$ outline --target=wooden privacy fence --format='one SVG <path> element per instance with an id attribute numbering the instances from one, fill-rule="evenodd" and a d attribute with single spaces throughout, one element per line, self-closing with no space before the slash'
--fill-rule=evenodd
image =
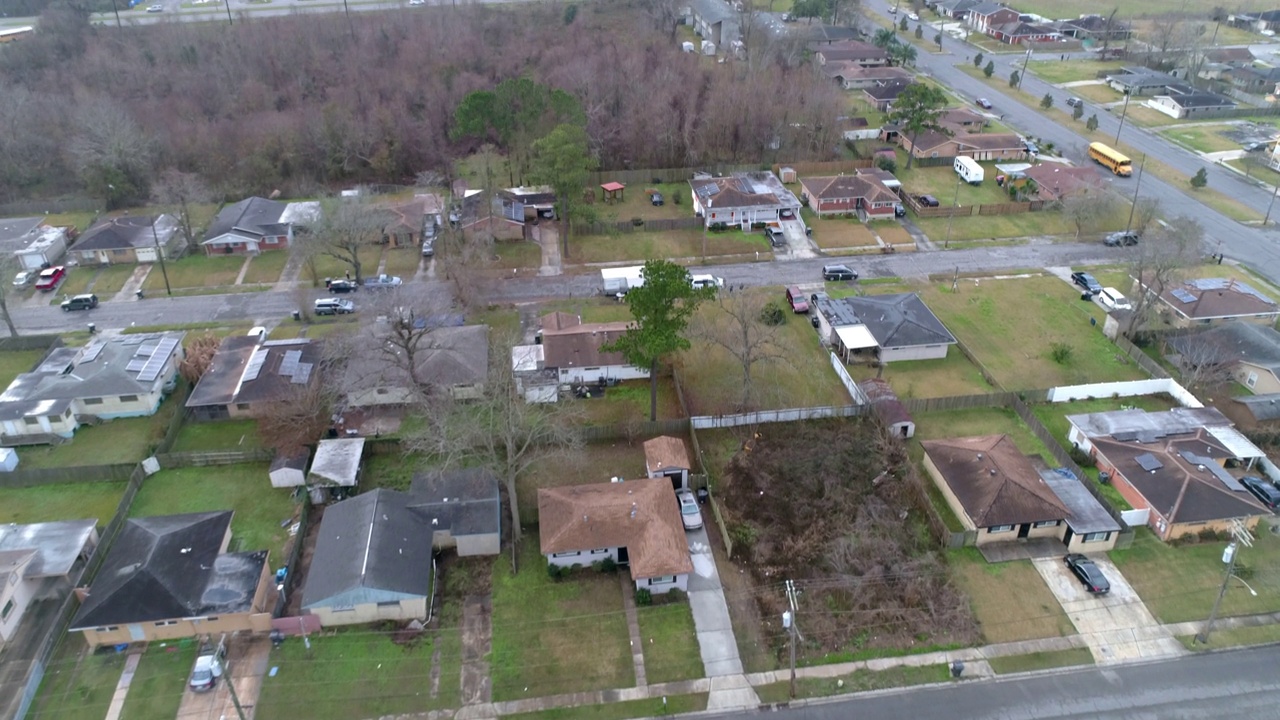
<path id="1" fill-rule="evenodd" d="M 920 413 L 975 408 L 1009 407 L 1018 398 L 1015 392 L 999 392 L 995 393 L 940 397 L 936 398 L 903 398 L 899 400 L 909 413 Z"/>
<path id="2" fill-rule="evenodd" d="M 286 572 L 285 580 L 282 591 L 277 594 L 276 606 L 273 611 L 273 618 L 278 618 L 283 615 L 288 603 L 288 598 L 292 592 L 299 591 L 298 586 L 299 575 L 298 565 L 308 530 L 311 512 L 311 505 L 308 493 L 302 493 L 302 499 L 298 524 L 298 529 L 294 537 L 294 541 L 284 565 Z"/>
<path id="3" fill-rule="evenodd" d="M 155 456 L 161 467 L 166 468 L 196 467 L 226 465 L 257 462 L 269 462 L 274 458 L 274 452 L 268 449 L 255 449 L 257 450 L 162 453 Z"/>
<path id="4" fill-rule="evenodd" d="M 1154 378 L 1170 378 L 1169 373 L 1154 359 L 1122 335 L 1117 334 L 1114 343 L 1133 361 Z"/>
<path id="5" fill-rule="evenodd" d="M 121 464 L 78 466 L 59 468 L 43 468 L 19 469 L 6 473 L 0 473 L 0 488 L 19 488 L 68 483 L 120 482 L 129 480 L 138 465 L 134 464 Z"/>

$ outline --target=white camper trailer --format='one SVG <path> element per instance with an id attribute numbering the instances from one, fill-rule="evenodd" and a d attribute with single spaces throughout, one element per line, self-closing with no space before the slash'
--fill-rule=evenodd
<path id="1" fill-rule="evenodd" d="M 984 179 L 984 170 L 976 161 L 968 157 L 960 156 L 955 158 L 954 167 L 955 172 L 968 183 L 972 185 L 978 185 L 982 183 Z"/>
<path id="2" fill-rule="evenodd" d="M 620 296 L 625 294 L 631 289 L 642 286 L 644 282 L 643 273 L 643 266 L 631 266 L 616 268 L 605 268 L 601 269 L 603 285 L 603 294 L 608 295 L 615 295 Z"/>

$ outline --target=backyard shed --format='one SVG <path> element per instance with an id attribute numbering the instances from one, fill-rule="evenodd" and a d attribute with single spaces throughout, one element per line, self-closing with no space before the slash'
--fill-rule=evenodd
<path id="1" fill-rule="evenodd" d="M 365 439 L 361 438 L 322 439 L 318 444 L 308 477 L 308 484 L 311 489 L 313 502 L 325 502 L 325 489 L 350 488 L 357 484 Z"/>
<path id="2" fill-rule="evenodd" d="M 269 476 L 272 486 L 276 488 L 283 488 L 298 487 L 306 484 L 306 471 L 308 462 L 310 458 L 310 449 L 303 447 L 291 453 L 278 453 L 270 465 Z"/>
<path id="3" fill-rule="evenodd" d="M 13 472 L 17 467 L 19 460 L 16 450 L 12 448 L 0 448 L 0 472 Z"/>
<path id="4" fill-rule="evenodd" d="M 647 478 L 669 477 L 675 489 L 687 489 L 689 485 L 688 479 L 691 466 L 686 446 L 681 438 L 670 436 L 661 436 L 645 441 L 643 445 L 646 459 Z"/>

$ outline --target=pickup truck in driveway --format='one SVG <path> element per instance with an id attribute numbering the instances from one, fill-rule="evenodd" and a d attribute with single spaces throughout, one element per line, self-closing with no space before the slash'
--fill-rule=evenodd
<path id="1" fill-rule="evenodd" d="M 402 278 L 395 276 L 391 276 L 383 274 L 378 276 L 365 279 L 364 283 L 364 287 L 369 290 L 384 289 L 392 289 L 400 287 L 403 283 Z"/>

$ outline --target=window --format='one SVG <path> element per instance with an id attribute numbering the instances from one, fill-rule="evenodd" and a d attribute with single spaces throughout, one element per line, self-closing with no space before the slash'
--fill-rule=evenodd
<path id="1" fill-rule="evenodd" d="M 399 601 L 383 601 L 377 603 L 377 607 L 399 607 L 400 603 Z"/>
<path id="2" fill-rule="evenodd" d="M 590 555 L 596 556 L 597 555 L 602 555 L 609 554 L 610 550 L 606 548 L 600 549 L 594 549 L 590 551 Z"/>
<path id="3" fill-rule="evenodd" d="M 113 632 L 119 629 L 119 626 L 105 626 L 103 627 L 94 628 L 95 631 L 100 632 Z"/>
<path id="4" fill-rule="evenodd" d="M 138 395 L 123 395 L 118 399 L 122 403 L 132 403 L 138 401 Z"/>
<path id="5" fill-rule="evenodd" d="M 247 403 L 237 403 L 237 410 L 244 411 L 248 411 L 251 409 L 251 405 Z"/>
<path id="6" fill-rule="evenodd" d="M 33 417 L 25 417 L 24 420 L 25 424 L 29 426 L 38 426 L 40 423 L 39 418 Z"/>
<path id="7" fill-rule="evenodd" d="M 0 620 L 7 620 L 12 613 L 16 606 L 15 601 L 11 599 L 6 602 L 2 610 L 0 610 Z"/>
<path id="8" fill-rule="evenodd" d="M 672 575 L 667 576 L 663 576 L 651 578 L 648 580 L 648 584 L 652 586 L 653 585 L 672 584 L 676 582 L 676 576 Z"/>
<path id="9" fill-rule="evenodd" d="M 1255 387 L 1258 377 L 1257 372 L 1249 371 L 1246 381 L 1246 385 L 1251 388 Z"/>
<path id="10" fill-rule="evenodd" d="M 1061 522 L 1058 520 L 1053 520 L 1049 521 L 1042 521 L 1033 523 L 1033 527 L 1037 528 L 1058 526 Z"/>
<path id="11" fill-rule="evenodd" d="M 218 620 L 218 616 L 209 616 L 205 618 L 206 623 L 207 622 L 213 622 Z"/>
<path id="12" fill-rule="evenodd" d="M 177 620 L 168 620 L 164 621 L 154 622 L 154 626 L 161 627 L 168 626 L 177 624 Z"/>
<path id="13" fill-rule="evenodd" d="M 99 405 L 103 403 L 102 398 L 85 398 L 82 402 L 86 405 Z"/>
<path id="14" fill-rule="evenodd" d="M 580 555 L 580 551 L 566 551 L 568 552 L 553 553 L 551 557 L 556 558 L 576 557 Z"/>
<path id="15" fill-rule="evenodd" d="M 1106 532 L 1096 532 L 1092 533 L 1088 533 L 1083 536 L 1082 542 L 1100 542 L 1108 539 L 1110 533 Z"/>
<path id="16" fill-rule="evenodd" d="M 1014 525 L 1000 525 L 996 526 L 990 526 L 987 530 L 989 534 L 993 534 L 1013 531 L 1015 527 Z"/>

